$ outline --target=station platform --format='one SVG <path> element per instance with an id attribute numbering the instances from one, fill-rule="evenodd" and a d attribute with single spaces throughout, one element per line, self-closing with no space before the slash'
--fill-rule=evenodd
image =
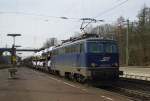
<path id="1" fill-rule="evenodd" d="M 11 66 L 12 65 L 0 64 L 0 69 L 10 68 Z"/>
<path id="2" fill-rule="evenodd" d="M 131 66 L 127 67 L 120 67 L 120 70 L 124 72 L 124 74 L 137 75 L 141 76 L 145 76 L 150 77 L 150 66 Z"/>
<path id="3" fill-rule="evenodd" d="M 150 81 L 150 67 L 148 66 L 131 66 L 129 67 L 120 67 L 120 70 L 123 71 L 123 75 L 119 76 L 122 77 L 132 79 L 142 80 L 146 81 Z"/>
<path id="4" fill-rule="evenodd" d="M 18 68 L 18 71 L 15 79 L 10 79 L 9 76 L 8 69 L 1 69 L 0 72 L 0 101 L 133 101 L 128 98 L 128 97 L 112 92 L 111 92 L 96 88 L 83 85 L 66 80 L 62 78 L 57 77 L 49 74 L 44 73 L 34 70 L 28 68 L 20 67 L 22 68 Z"/>

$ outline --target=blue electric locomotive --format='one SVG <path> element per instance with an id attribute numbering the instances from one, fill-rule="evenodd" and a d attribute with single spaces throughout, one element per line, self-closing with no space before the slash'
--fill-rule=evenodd
<path id="1" fill-rule="evenodd" d="M 98 81 L 102 80 L 106 81 L 111 80 L 116 80 L 119 78 L 119 74 L 121 73 L 119 70 L 119 58 L 117 42 L 113 40 L 107 40 L 101 39 L 97 37 L 91 37 L 87 38 L 83 38 L 71 40 L 64 43 L 63 44 L 53 48 L 50 52 L 52 54 L 51 59 L 51 66 L 48 67 L 48 70 L 52 71 L 62 76 L 64 76 L 68 78 L 75 79 L 80 82 L 84 82 L 85 80 L 89 80 Z"/>

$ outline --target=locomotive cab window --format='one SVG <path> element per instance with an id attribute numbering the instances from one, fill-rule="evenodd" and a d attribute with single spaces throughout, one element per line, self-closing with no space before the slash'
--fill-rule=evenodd
<path id="1" fill-rule="evenodd" d="M 88 42 L 87 47 L 88 53 L 117 53 L 117 45 L 115 43 L 107 42 L 108 43 L 104 42 L 99 42 L 101 41 L 97 42 Z"/>
<path id="2" fill-rule="evenodd" d="M 113 43 L 106 43 L 105 46 L 105 52 L 108 53 L 117 53 L 117 45 Z"/>
<path id="3" fill-rule="evenodd" d="M 103 53 L 104 51 L 103 47 L 103 43 L 97 42 L 89 42 L 87 46 L 89 54 L 90 53 Z"/>

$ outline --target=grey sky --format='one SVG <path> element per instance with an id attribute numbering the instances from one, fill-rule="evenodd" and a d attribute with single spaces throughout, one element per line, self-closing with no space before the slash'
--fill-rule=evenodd
<path id="1" fill-rule="evenodd" d="M 105 14 L 100 13 L 102 12 L 125 0 L 0 0 L 0 47 L 5 47 L 7 43 L 8 47 L 10 47 L 12 43 L 12 39 L 13 38 L 5 36 L 9 33 L 21 33 L 22 35 L 21 37 L 17 37 L 16 41 L 18 45 L 20 45 L 27 48 L 28 47 L 38 48 L 42 46 L 43 43 L 47 38 L 54 37 L 58 38 L 60 40 L 68 38 L 74 34 L 74 32 L 80 32 L 79 28 L 80 28 L 81 21 L 77 20 L 67 20 L 50 17 L 47 16 L 53 16 L 60 17 L 64 16 L 72 18 L 93 17 L 97 16 L 97 15 L 102 14 L 98 18 L 99 19 L 104 19 L 106 24 L 106 21 L 110 23 L 116 20 L 119 16 L 123 16 L 132 20 L 135 19 L 138 12 L 146 3 L 146 6 L 150 7 L 150 0 L 130 0 L 121 6 Z M 42 16 L 35 16 L 37 15 L 44 15 Z M 21 12 L 22 13 L 17 13 L 17 12 Z M 104 23 L 100 23 L 98 24 L 102 24 Z"/>

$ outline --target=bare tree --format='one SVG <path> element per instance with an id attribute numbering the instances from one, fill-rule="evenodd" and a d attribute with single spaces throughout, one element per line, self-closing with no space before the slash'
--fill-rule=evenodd
<path id="1" fill-rule="evenodd" d="M 137 32 L 138 30 L 139 41 L 140 43 L 139 44 L 141 49 L 139 49 L 143 52 L 141 52 L 141 56 L 140 56 L 142 60 L 141 59 L 143 65 L 144 64 L 150 64 L 150 63 L 148 63 L 150 60 L 150 55 L 149 50 L 150 52 L 150 45 L 149 47 L 150 39 L 149 41 L 150 37 L 150 8 L 149 8 L 144 5 L 143 10 L 142 8 L 138 15 L 138 19 L 139 19 L 138 23 L 139 23 L 138 29 Z"/>
<path id="2" fill-rule="evenodd" d="M 48 39 L 47 39 L 45 43 L 44 43 L 42 48 L 46 48 L 57 45 L 58 43 L 57 38 L 50 38 Z"/>

